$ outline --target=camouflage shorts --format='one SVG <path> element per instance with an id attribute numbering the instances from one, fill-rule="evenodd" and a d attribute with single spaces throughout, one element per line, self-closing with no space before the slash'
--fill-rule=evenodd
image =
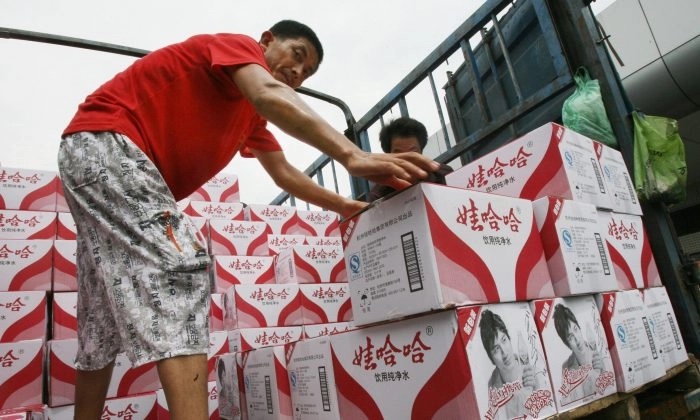
<path id="1" fill-rule="evenodd" d="M 196 230 L 186 216 L 177 211 L 175 200 L 155 166 L 144 153 L 125 136 L 109 132 L 93 133 L 83 132 L 67 136 L 61 141 L 58 157 L 59 169 L 67 201 L 77 227 L 78 299 L 77 310 L 79 348 L 75 366 L 82 370 L 97 370 L 109 364 L 119 352 L 125 352 L 134 365 L 181 355 L 206 353 L 209 345 L 208 320 L 210 289 L 207 271 L 210 261 Z"/>

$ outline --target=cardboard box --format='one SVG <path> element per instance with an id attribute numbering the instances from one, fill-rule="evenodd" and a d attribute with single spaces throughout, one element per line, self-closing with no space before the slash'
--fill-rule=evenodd
<path id="1" fill-rule="evenodd" d="M 180 210 L 184 213 L 192 217 L 202 217 L 207 219 L 226 220 L 244 220 L 244 211 L 242 203 L 223 203 L 207 201 L 196 201 L 186 200 L 178 203 Z"/>
<path id="2" fill-rule="evenodd" d="M 56 211 L 57 189 L 57 173 L 54 171 L 42 171 L 33 169 L 1 167 L 0 170 L 0 209 L 28 210 L 54 212 Z"/>
<path id="3" fill-rule="evenodd" d="M 56 196 L 56 203 L 55 212 L 69 212 L 70 210 L 66 201 L 65 194 L 62 183 L 59 176 L 57 174 L 56 185 L 56 189 L 57 193 Z"/>
<path id="4" fill-rule="evenodd" d="M 263 347 L 282 345 L 301 340 L 303 331 L 301 326 L 290 326 L 286 327 L 273 327 L 251 328 L 242 328 L 228 331 L 229 347 L 230 351 L 235 352 L 244 352 Z"/>
<path id="5" fill-rule="evenodd" d="M 0 240 L 0 291 L 37 290 L 51 290 L 53 242 L 52 240 Z"/>
<path id="6" fill-rule="evenodd" d="M 29 340 L 8 343 L 0 343 L 0 409 L 21 407 L 33 405 L 42 403 L 42 388 L 44 353 L 43 339 Z"/>
<path id="7" fill-rule="evenodd" d="M 154 392 L 142 393 L 144 394 L 126 396 L 119 398 L 111 398 L 106 400 L 100 419 L 105 420 L 155 420 L 159 418 L 157 413 L 156 396 Z M 45 414 L 45 420 L 73 420 L 75 407 L 74 405 L 68 405 L 59 407 L 47 407 Z"/>
<path id="8" fill-rule="evenodd" d="M 0 410 L 0 420 L 44 420 L 45 416 L 44 414 L 46 407 L 42 405 L 33 405 L 35 406 L 21 407 L 17 408 Z"/>
<path id="9" fill-rule="evenodd" d="M 642 290 L 645 305 L 647 309 L 650 328 L 654 334 L 655 341 L 663 360 L 665 369 L 668 370 L 684 361 L 688 360 L 688 355 L 681 335 L 678 326 L 677 320 L 665 287 L 655 287 Z"/>
<path id="10" fill-rule="evenodd" d="M 55 340 L 60 340 L 77 338 L 77 292 L 57 292 L 53 293 L 52 310 L 52 318 L 51 322 L 52 328 L 52 333 L 51 338 Z"/>
<path id="11" fill-rule="evenodd" d="M 0 342 L 15 342 L 24 340 L 45 339 L 46 335 L 48 322 L 47 309 L 47 294 L 43 291 L 7 291 L 5 292 L 0 292 Z"/>
<path id="12" fill-rule="evenodd" d="M 395 419 L 418 418 L 543 418 L 555 413 L 551 389 L 540 343 L 531 317 L 523 317 L 529 311 L 527 303 L 513 303 L 488 307 L 469 307 L 439 312 L 396 322 L 387 323 L 317 339 L 307 340 L 287 346 L 288 364 L 294 410 L 304 411 L 302 418 L 386 418 Z M 501 341 L 499 355 L 510 354 L 510 363 L 502 364 L 512 370 L 513 381 L 501 384 L 494 378 L 500 378 L 481 343 L 480 320 L 486 310 L 495 310 L 508 319 L 511 340 L 501 333 L 496 335 Z M 518 333 L 521 329 L 528 363 L 527 376 L 516 354 Z"/>
<path id="13" fill-rule="evenodd" d="M 590 203 L 602 208 L 611 208 L 610 198 L 602 175 L 602 171 L 594 150 L 592 140 L 554 123 L 548 123 L 447 175 L 446 185 L 532 200 L 546 196 L 552 196 Z"/>
<path id="14" fill-rule="evenodd" d="M 558 412 L 564 412 L 617 392 L 612 360 L 598 310 L 593 295 L 537 300 L 531 302 L 537 327 L 543 343 Z"/>
<path id="15" fill-rule="evenodd" d="M 210 302 L 209 325 L 210 331 L 224 331 L 224 293 L 212 293 Z"/>
<path id="16" fill-rule="evenodd" d="M 305 245 L 318 246 L 338 246 L 342 247 L 342 240 L 340 236 L 331 236 L 333 237 L 325 236 L 306 236 L 305 241 Z"/>
<path id="17" fill-rule="evenodd" d="M 313 324 L 307 324 L 303 325 L 303 339 L 309 339 L 328 336 L 345 332 L 350 331 L 357 328 L 350 322 L 333 322 L 335 323 Z"/>
<path id="18" fill-rule="evenodd" d="M 310 236 L 340 236 L 338 214 L 331 211 L 297 210 L 297 216 L 298 220 L 297 233 Z"/>
<path id="19" fill-rule="evenodd" d="M 240 202 L 240 198 L 239 183 L 237 175 L 229 173 L 219 173 L 208 181 L 188 197 L 193 200 L 216 202 L 230 202 L 235 203 Z"/>
<path id="20" fill-rule="evenodd" d="M 228 336 L 228 331 L 212 331 L 209 335 L 210 344 L 208 351 L 208 381 L 216 381 L 216 361 L 219 355 L 230 352 Z"/>
<path id="21" fill-rule="evenodd" d="M 76 369 L 74 363 L 78 348 L 77 339 L 67 339 L 65 340 L 52 340 L 48 342 L 48 403 L 51 407 L 74 404 L 75 383 Z M 113 398 L 154 391 L 161 388 L 155 363 L 149 363 L 133 368 L 125 353 L 119 353 L 116 357 L 110 383 L 107 392 L 107 398 Z"/>
<path id="22" fill-rule="evenodd" d="M 219 391 L 218 396 L 219 414 L 222 419 L 240 420 L 242 413 L 242 401 L 244 401 L 244 395 L 242 399 L 241 392 L 243 388 L 238 385 L 243 384 L 242 371 L 242 366 L 237 363 L 237 353 L 227 353 L 219 356 L 217 362 L 217 374 L 216 387 Z M 242 361 L 240 357 L 238 359 Z"/>
<path id="23" fill-rule="evenodd" d="M 220 420 L 219 409 L 219 394 L 217 384 L 215 381 L 210 381 L 207 386 L 208 392 L 208 410 L 209 420 Z M 151 419 L 164 420 L 169 420 L 171 418 L 164 391 L 160 389 L 155 392 L 156 402 L 155 401 L 156 409 L 156 415 Z"/>
<path id="24" fill-rule="evenodd" d="M 287 372 L 284 346 L 266 347 L 247 352 L 242 355 L 244 384 L 248 418 L 281 419 L 292 419 L 292 407 L 289 381 L 287 377 Z"/>
<path id="25" fill-rule="evenodd" d="M 339 322 L 346 322 L 352 320 L 352 311 L 348 283 L 329 283 L 325 284 L 299 284 L 301 302 L 302 324 L 323 324 Z"/>
<path id="26" fill-rule="evenodd" d="M 204 244 L 207 253 L 211 254 L 210 249 L 210 236 L 209 219 L 203 217 L 193 216 L 189 216 L 189 220 L 195 228 L 199 236 L 200 243 Z"/>
<path id="27" fill-rule="evenodd" d="M 295 234 L 297 226 L 297 211 L 295 207 L 270 205 L 250 204 L 245 209 L 246 219 L 252 221 L 266 222 L 269 226 L 272 234 Z"/>
<path id="28" fill-rule="evenodd" d="M 533 207 L 538 229 L 539 229 L 552 283 L 556 296 L 565 296 L 606 291 L 617 289 L 617 282 L 606 242 L 606 225 L 600 221 L 596 208 L 591 204 L 550 197 L 543 197 L 533 202 Z"/>
<path id="29" fill-rule="evenodd" d="M 530 201 L 433 184 L 420 183 L 372 206 L 341 224 L 355 324 L 363 325 L 457 305 L 506 301 L 521 301 L 553 296 L 553 291 Z"/>
<path id="30" fill-rule="evenodd" d="M 268 256 L 252 256 L 216 255 L 214 258 L 214 272 L 216 291 L 223 293 L 233 285 L 242 284 L 260 284 L 275 283 L 274 261 L 274 257 Z"/>
<path id="31" fill-rule="evenodd" d="M 302 325 L 301 298 L 298 285 L 292 284 L 279 284 L 247 285 L 242 284 L 233 286 L 226 291 L 225 308 L 225 329 Z"/>
<path id="32" fill-rule="evenodd" d="M 654 340 L 649 321 L 650 317 L 645 306 L 641 292 L 637 290 L 607 292 L 596 295 L 596 303 L 599 309 L 614 367 L 618 392 L 629 392 L 664 375 L 665 369 L 658 345 Z"/>
<path id="33" fill-rule="evenodd" d="M 55 240 L 53 248 L 53 262 L 52 285 L 53 291 L 61 292 L 62 291 L 77 291 L 77 240 Z"/>
<path id="34" fill-rule="evenodd" d="M 269 252 L 267 245 L 267 235 L 271 232 L 269 226 L 264 222 L 239 221 L 210 219 L 210 230 L 211 252 L 214 255 L 245 255 L 268 256 Z"/>
<path id="35" fill-rule="evenodd" d="M 297 245 L 302 245 L 306 243 L 306 235 L 288 235 L 268 234 L 267 238 L 267 242 L 270 256 L 274 256 L 278 255 L 281 250 Z"/>
<path id="36" fill-rule="evenodd" d="M 71 213 L 63 212 L 59 212 L 57 215 L 57 230 L 56 239 L 61 240 L 75 240 L 77 235 L 77 229 L 75 223 Z"/>
<path id="37" fill-rule="evenodd" d="M 56 221 L 57 216 L 55 212 L 28 211 L 22 210 L 0 210 L 0 238 L 5 239 L 55 239 L 57 226 Z"/>
<path id="38" fill-rule="evenodd" d="M 629 172 L 620 151 L 614 149 L 594 140 L 593 145 L 600 164 L 611 202 L 611 207 L 613 211 L 623 213 L 638 215 L 642 216 L 642 210 Z"/>
<path id="39" fill-rule="evenodd" d="M 600 211 L 599 215 L 607 226 L 606 239 L 619 289 L 645 288 L 662 286 L 661 280 L 642 220 L 640 216 Z"/>
<path id="40" fill-rule="evenodd" d="M 342 247 L 331 246 L 296 245 L 289 248 L 281 250 L 275 262 L 275 275 L 277 283 L 347 283 L 348 279 Z"/>

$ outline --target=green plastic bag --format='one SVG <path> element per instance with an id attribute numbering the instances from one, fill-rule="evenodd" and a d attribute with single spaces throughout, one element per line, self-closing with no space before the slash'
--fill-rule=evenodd
<path id="1" fill-rule="evenodd" d="M 562 117 L 563 125 L 585 136 L 617 149 L 618 143 L 615 137 L 603 103 L 598 80 L 590 78 L 588 71 L 583 67 L 579 67 L 574 76 L 576 87 L 575 92 L 564 101 L 562 109 Z"/>
<path id="2" fill-rule="evenodd" d="M 660 201 L 670 205 L 682 202 L 686 199 L 687 167 L 686 163 L 684 145 L 678 131 L 677 121 L 669 118 L 654 116 L 648 116 L 637 112 L 633 112 L 634 128 L 634 181 L 636 190 L 640 199 L 650 201 Z"/>

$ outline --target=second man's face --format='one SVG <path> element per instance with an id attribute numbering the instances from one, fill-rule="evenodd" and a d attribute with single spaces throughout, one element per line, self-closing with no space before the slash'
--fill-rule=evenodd
<path id="1" fill-rule="evenodd" d="M 395 153 L 414 152 L 421 153 L 420 143 L 416 137 L 403 137 L 397 136 L 392 139 L 390 153 Z"/>

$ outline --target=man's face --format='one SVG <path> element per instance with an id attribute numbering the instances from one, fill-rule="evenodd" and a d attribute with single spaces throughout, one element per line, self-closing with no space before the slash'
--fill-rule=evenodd
<path id="1" fill-rule="evenodd" d="M 414 136 L 410 137 L 405 137 L 397 136 L 392 139 L 390 153 L 394 153 L 413 152 L 421 153 L 420 143 L 418 139 Z"/>
<path id="2" fill-rule="evenodd" d="M 293 88 L 298 88 L 310 76 L 316 72 L 319 64 L 318 53 L 311 43 L 305 38 L 297 38 L 281 39 L 273 35 L 269 32 L 265 32 L 261 39 L 261 45 L 263 45 L 265 58 L 274 78 L 283 83 Z"/>
<path id="3" fill-rule="evenodd" d="M 576 354 L 583 354 L 585 351 L 585 344 L 581 330 L 577 324 L 570 321 L 567 335 L 566 335 L 568 347 Z"/>
<path id="4" fill-rule="evenodd" d="M 509 371 L 515 367 L 516 361 L 510 338 L 506 334 L 499 330 L 497 330 L 495 341 L 491 349 L 491 353 L 492 359 L 495 365 L 500 372 L 505 372 Z"/>

